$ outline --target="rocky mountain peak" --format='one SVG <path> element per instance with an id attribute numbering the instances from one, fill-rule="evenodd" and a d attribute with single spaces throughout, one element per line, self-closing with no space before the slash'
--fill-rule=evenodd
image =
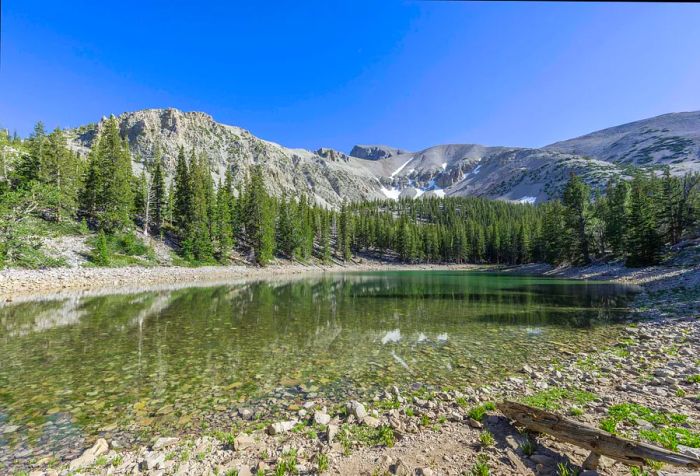
<path id="1" fill-rule="evenodd" d="M 409 151 L 384 145 L 355 145 L 350 152 L 350 156 L 356 157 L 369 160 L 379 160 L 403 154 L 409 153 Z"/>

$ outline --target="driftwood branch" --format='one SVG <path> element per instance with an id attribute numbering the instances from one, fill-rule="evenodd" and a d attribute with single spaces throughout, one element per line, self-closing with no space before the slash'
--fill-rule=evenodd
<path id="1" fill-rule="evenodd" d="M 498 409 L 507 417 L 530 430 L 548 434 L 562 441 L 590 450 L 592 454 L 587 460 L 587 466 L 597 465 L 597 455 L 604 455 L 628 465 L 635 466 L 644 466 L 647 460 L 658 461 L 691 469 L 700 468 L 700 459 L 680 454 L 655 446 L 626 439 L 547 411 L 542 410 L 518 403 L 506 401 L 498 405 Z"/>

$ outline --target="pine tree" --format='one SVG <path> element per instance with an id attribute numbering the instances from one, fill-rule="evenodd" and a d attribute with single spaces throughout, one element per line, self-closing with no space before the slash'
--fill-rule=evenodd
<path id="1" fill-rule="evenodd" d="M 230 189 L 220 183 L 217 192 L 217 217 L 218 245 L 217 254 L 219 262 L 226 263 L 233 247 L 233 231 L 231 223 L 231 213 L 230 206 L 231 202 Z"/>
<path id="2" fill-rule="evenodd" d="M 120 137 L 117 119 L 112 115 L 105 123 L 98 137 L 97 142 L 90 155 L 88 174 L 81 197 L 83 211 L 97 222 L 98 227 L 109 232 L 115 232 L 130 229 L 134 200 L 132 185 L 132 177 L 131 158 L 128 146 Z"/>
<path id="3" fill-rule="evenodd" d="M 651 265 L 658 262 L 661 244 L 658 228 L 657 213 L 655 209 L 655 204 L 652 198 L 654 193 L 653 186 L 653 180 L 637 172 L 630 184 L 629 209 L 627 220 L 627 228 L 625 248 L 627 253 L 626 264 L 633 267 Z"/>
<path id="4" fill-rule="evenodd" d="M 166 188 L 165 177 L 162 162 L 162 157 L 160 153 L 160 148 L 156 147 L 154 154 L 151 193 L 151 200 L 153 204 L 153 222 L 158 233 L 162 234 L 162 230 L 165 222 L 168 199 L 168 193 Z"/>
<path id="5" fill-rule="evenodd" d="M 624 243 L 626 231 L 626 222 L 627 206 L 629 190 L 629 184 L 625 181 L 611 181 L 607 186 L 605 199 L 604 226 L 605 239 L 609 246 L 614 256 L 622 256 L 624 249 Z"/>
<path id="6" fill-rule="evenodd" d="M 15 188 L 26 188 L 30 187 L 32 182 L 38 180 L 40 171 L 41 163 L 44 158 L 45 149 L 47 142 L 47 138 L 44 125 L 40 120 L 35 126 L 33 131 L 28 140 L 28 154 L 23 154 L 17 164 L 14 171 L 15 183 Z"/>
<path id="7" fill-rule="evenodd" d="M 82 167 L 77 155 L 68 149 L 66 139 L 61 129 L 57 128 L 46 138 L 37 172 L 37 180 L 51 187 L 52 191 L 49 206 L 52 215 L 55 220 L 60 222 L 65 214 L 70 217 L 75 215 L 78 203 L 78 192 L 80 188 L 81 171 Z"/>
<path id="8" fill-rule="evenodd" d="M 350 213 L 346 204 L 343 203 L 338 220 L 338 227 L 336 243 L 337 243 L 337 250 L 343 261 L 348 261 L 352 259 L 351 245 L 352 227 Z"/>
<path id="9" fill-rule="evenodd" d="M 559 200 L 555 200 L 542 205 L 543 214 L 542 231 L 542 235 L 541 239 L 543 252 L 543 257 L 546 262 L 554 264 L 559 264 L 565 259 L 564 246 L 564 208 Z"/>
<path id="10" fill-rule="evenodd" d="M 193 151 L 191 157 L 189 170 L 190 174 L 191 198 L 190 221 L 185 228 L 184 241 L 185 254 L 199 261 L 205 261 L 210 260 L 213 254 L 212 237 L 211 233 L 212 229 L 210 217 L 213 213 L 210 202 L 211 198 L 211 176 L 207 161 L 203 156 L 198 158 Z"/>
<path id="11" fill-rule="evenodd" d="M 587 227 L 588 211 L 588 207 L 590 199 L 590 189 L 577 175 L 572 174 L 564 190 L 562 202 L 564 206 L 565 240 L 565 244 L 568 256 L 573 264 L 586 264 L 590 262 L 589 241 Z"/>
<path id="12" fill-rule="evenodd" d="M 329 214 L 322 212 L 321 219 L 321 232 L 320 236 L 321 250 L 321 258 L 324 263 L 329 263 L 331 260 L 331 244 L 330 240 L 331 234 L 331 219 Z"/>
<path id="13" fill-rule="evenodd" d="M 288 258 L 292 259 L 295 257 L 295 253 L 297 246 L 295 223 L 294 203 L 283 195 L 279 201 L 277 223 L 277 248 L 279 252 Z"/>
<path id="14" fill-rule="evenodd" d="M 275 247 L 275 215 L 272 200 L 265 189 L 262 168 L 257 164 L 251 171 L 251 177 L 246 191 L 245 208 L 245 231 L 253 250 L 256 262 L 260 265 L 265 265 L 273 258 Z"/>
<path id="15" fill-rule="evenodd" d="M 181 236 L 185 234 L 187 228 L 191 222 L 192 218 L 192 186 L 190 178 L 190 172 L 184 150 L 181 146 L 178 154 L 174 180 L 172 215 L 172 221 L 177 231 Z"/>

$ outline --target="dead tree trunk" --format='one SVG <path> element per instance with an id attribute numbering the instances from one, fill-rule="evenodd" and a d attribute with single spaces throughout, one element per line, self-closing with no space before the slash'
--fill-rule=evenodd
<path id="1" fill-rule="evenodd" d="M 562 441 L 590 450 L 592 454 L 587 458 L 585 465 L 589 469 L 596 469 L 599 455 L 603 455 L 632 466 L 643 466 L 647 460 L 658 461 L 691 469 L 700 468 L 700 459 L 675 453 L 659 447 L 643 443 L 635 442 L 555 414 L 518 403 L 506 401 L 498 405 L 498 409 L 507 417 L 530 430 L 548 434 Z"/>

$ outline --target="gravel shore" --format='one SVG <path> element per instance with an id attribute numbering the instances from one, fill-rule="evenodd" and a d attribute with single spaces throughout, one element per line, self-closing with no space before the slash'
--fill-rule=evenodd
<path id="1" fill-rule="evenodd" d="M 212 285 L 254 279 L 268 279 L 329 272 L 384 270 L 441 269 L 488 269 L 488 266 L 463 265 L 410 265 L 390 264 L 370 261 L 343 265 L 307 265 L 286 263 L 260 267 L 242 265 L 236 266 L 205 266 L 196 268 L 172 266 L 104 268 L 90 267 L 71 267 L 34 270 L 22 269 L 6 269 L 0 271 L 0 296 L 6 299 L 30 298 L 89 292 L 93 294 L 141 291 L 160 287 Z"/>

